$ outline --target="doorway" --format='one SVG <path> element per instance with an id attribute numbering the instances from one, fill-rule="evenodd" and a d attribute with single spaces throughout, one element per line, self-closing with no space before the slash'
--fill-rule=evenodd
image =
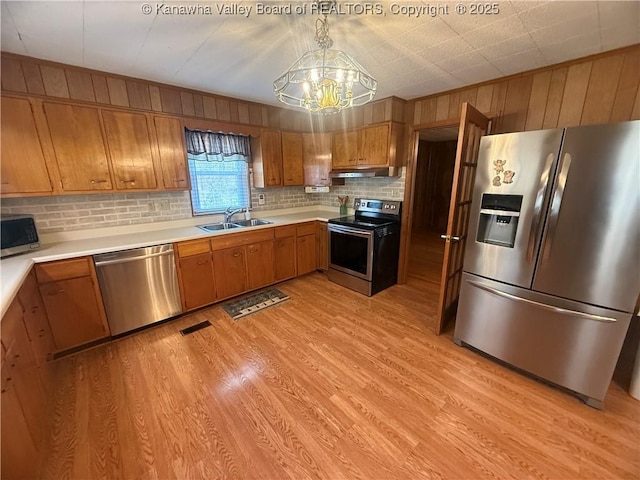
<path id="1" fill-rule="evenodd" d="M 426 129 L 420 131 L 417 151 L 413 200 L 412 225 L 408 256 L 407 283 L 430 295 L 439 295 L 445 242 L 439 236 L 446 231 L 450 205 L 459 125 L 447 127 Z"/>

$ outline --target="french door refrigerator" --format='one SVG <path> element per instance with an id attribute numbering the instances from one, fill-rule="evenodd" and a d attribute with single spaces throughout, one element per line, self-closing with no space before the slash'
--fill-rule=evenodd
<path id="1" fill-rule="evenodd" d="M 454 337 L 458 345 L 466 344 L 514 366 L 572 391 L 590 406 L 601 408 L 640 292 L 640 121 L 613 124 L 484 136 L 480 143 L 480 153 L 469 218 L 469 229 Z"/>

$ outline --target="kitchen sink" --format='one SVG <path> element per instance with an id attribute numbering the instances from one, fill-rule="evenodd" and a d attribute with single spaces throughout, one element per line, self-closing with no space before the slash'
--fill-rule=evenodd
<path id="1" fill-rule="evenodd" d="M 260 219 L 250 219 L 248 220 L 240 220 L 232 222 L 220 222 L 202 225 L 198 225 L 198 227 L 206 231 L 218 231 L 239 228 L 247 227 L 264 225 L 274 223 L 269 221 Z"/>
<path id="2" fill-rule="evenodd" d="M 236 221 L 233 223 L 243 226 L 257 226 L 271 224 L 274 222 L 260 219 L 257 219 L 253 218 L 255 219 L 241 220 Z"/>
<path id="3" fill-rule="evenodd" d="M 235 223 L 217 222 L 219 223 L 206 224 L 202 225 L 198 225 L 198 227 L 206 231 L 216 231 L 240 228 L 243 226 Z"/>

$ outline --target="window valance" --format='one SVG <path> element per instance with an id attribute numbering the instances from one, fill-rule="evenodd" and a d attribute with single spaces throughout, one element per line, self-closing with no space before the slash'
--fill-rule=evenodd
<path id="1" fill-rule="evenodd" d="M 218 161 L 238 161 L 238 156 L 242 157 L 244 161 L 249 162 L 251 153 L 249 136 L 219 133 L 208 131 L 190 130 L 185 128 L 187 150 L 189 154 L 199 156 L 197 160 Z"/>

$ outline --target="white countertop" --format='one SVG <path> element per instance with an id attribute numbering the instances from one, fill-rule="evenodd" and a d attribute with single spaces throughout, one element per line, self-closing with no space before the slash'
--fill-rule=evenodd
<path id="1" fill-rule="evenodd" d="M 217 222 L 223 219 L 219 216 L 195 217 L 182 220 L 149 224 L 142 224 L 53 234 L 41 236 L 41 247 L 35 251 L 0 260 L 0 316 L 4 315 L 10 303 L 16 295 L 34 263 L 38 263 L 156 245 L 227 234 L 238 232 L 238 229 L 215 232 L 206 232 L 195 225 Z M 340 216 L 338 209 L 325 206 L 314 206 L 294 209 L 276 210 L 253 213 L 253 217 L 267 220 L 274 223 L 268 225 L 242 228 L 252 230 L 282 225 L 318 220 L 323 221 Z"/>

